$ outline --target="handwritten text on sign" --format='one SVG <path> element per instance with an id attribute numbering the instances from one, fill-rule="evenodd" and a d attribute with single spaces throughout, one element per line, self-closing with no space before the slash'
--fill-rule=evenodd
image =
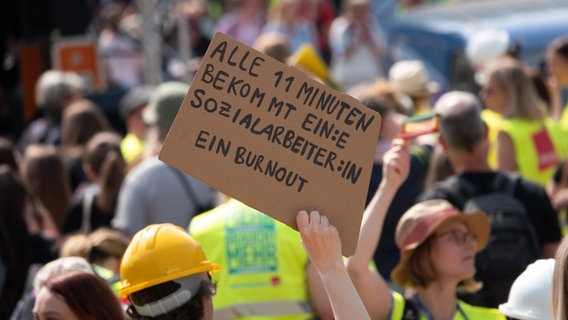
<path id="1" fill-rule="evenodd" d="M 301 209 L 318 210 L 327 215 L 338 228 L 342 238 L 345 253 L 352 253 L 355 247 L 372 165 L 372 161 L 380 125 L 380 116 L 349 96 L 335 92 L 294 67 L 289 67 L 219 32 L 213 39 L 160 153 L 160 159 L 225 193 L 295 228 L 295 214 Z"/>

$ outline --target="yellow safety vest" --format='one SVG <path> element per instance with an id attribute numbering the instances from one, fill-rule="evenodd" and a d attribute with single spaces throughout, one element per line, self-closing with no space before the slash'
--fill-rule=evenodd
<path id="1" fill-rule="evenodd" d="M 502 130 L 508 133 L 512 140 L 514 145 L 516 162 L 521 176 L 545 186 L 551 179 L 559 163 L 568 153 L 568 139 L 564 138 L 565 133 L 560 128 L 552 119 L 547 118 L 544 122 L 538 121 L 531 121 L 519 119 L 504 119 L 502 126 Z"/>
<path id="2" fill-rule="evenodd" d="M 564 107 L 561 118 L 559 122 L 560 124 L 560 126 L 563 130 L 568 132 L 568 104 Z"/>
<path id="3" fill-rule="evenodd" d="M 123 139 L 120 146 L 121 152 L 124 159 L 127 163 L 131 161 L 141 154 L 144 150 L 145 146 L 144 141 L 139 139 L 132 133 L 128 133 Z"/>
<path id="4" fill-rule="evenodd" d="M 93 264 L 91 266 L 96 274 L 107 282 L 113 291 L 118 297 L 118 293 L 122 287 L 122 286 L 119 275 L 114 273 L 112 270 L 105 268 L 99 265 Z"/>
<path id="5" fill-rule="evenodd" d="M 305 269 L 308 262 L 308 257 L 301 244 L 299 233 L 285 225 L 233 199 L 226 203 L 210 211 L 197 216 L 191 222 L 190 233 L 202 246 L 209 260 L 221 265 L 222 270 L 211 275 L 217 284 L 217 294 L 213 297 L 214 319 L 279 319 L 294 320 L 315 318 L 308 301 L 309 297 Z"/>
<path id="6" fill-rule="evenodd" d="M 487 320 L 504 320 L 507 318 L 502 314 L 500 313 L 498 309 L 473 306 L 466 303 L 458 299 L 458 310 L 455 314 L 453 320 L 476 320 L 480 319 Z M 391 311 L 387 319 L 396 320 L 403 319 L 403 314 L 405 303 L 404 297 L 400 294 L 394 291 L 391 292 L 392 302 Z M 420 311 L 420 320 L 428 320 L 427 315 Z"/>
<path id="7" fill-rule="evenodd" d="M 493 169 L 497 169 L 497 159 L 496 148 L 497 136 L 500 129 L 503 121 L 503 117 L 499 114 L 493 111 L 488 109 L 484 109 L 481 113 L 481 117 L 486 124 L 488 129 L 488 137 L 489 145 L 487 159 L 489 164 Z"/>

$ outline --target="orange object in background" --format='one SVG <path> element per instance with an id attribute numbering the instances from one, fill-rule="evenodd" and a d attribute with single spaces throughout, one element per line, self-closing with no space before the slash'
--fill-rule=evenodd
<path id="1" fill-rule="evenodd" d="M 52 56 L 53 68 L 64 71 L 73 71 L 80 75 L 85 80 L 87 92 L 100 92 L 104 90 L 106 86 L 100 58 L 97 51 L 96 40 L 86 37 L 73 37 L 71 38 L 62 38 L 54 43 L 52 50 Z"/>
<path id="2" fill-rule="evenodd" d="M 23 119 L 25 123 L 29 123 L 36 114 L 37 108 L 35 101 L 35 85 L 37 80 L 44 71 L 48 68 L 47 63 L 47 45 L 40 43 L 30 43 L 21 45 L 20 52 L 20 76 L 22 85 Z"/>

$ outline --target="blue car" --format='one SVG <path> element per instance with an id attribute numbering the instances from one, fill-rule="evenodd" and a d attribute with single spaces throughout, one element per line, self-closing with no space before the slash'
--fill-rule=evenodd
<path id="1" fill-rule="evenodd" d="M 390 63 L 400 60 L 418 59 L 424 62 L 431 78 L 442 86 L 442 91 L 453 90 L 463 90 L 477 93 L 478 87 L 474 80 L 474 70 L 465 53 L 465 49 L 472 36 L 480 30 L 493 30 L 507 33 L 511 43 L 518 45 L 520 49 L 520 59 L 539 70 L 544 71 L 546 46 L 555 38 L 562 35 L 568 35 L 568 0 L 475 0 L 426 6 L 411 11 L 398 18 L 390 35 Z"/>

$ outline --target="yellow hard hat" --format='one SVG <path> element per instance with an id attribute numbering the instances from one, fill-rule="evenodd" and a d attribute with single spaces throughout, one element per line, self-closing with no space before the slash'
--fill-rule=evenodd
<path id="1" fill-rule="evenodd" d="M 220 270 L 219 266 L 208 261 L 199 243 L 188 234 L 183 228 L 169 223 L 163 224 L 152 224 L 135 234 L 123 256 L 120 271 L 122 283 L 122 288 L 119 293 L 119 297 L 125 297 L 132 293 L 172 280 L 204 272 L 214 272 Z"/>

